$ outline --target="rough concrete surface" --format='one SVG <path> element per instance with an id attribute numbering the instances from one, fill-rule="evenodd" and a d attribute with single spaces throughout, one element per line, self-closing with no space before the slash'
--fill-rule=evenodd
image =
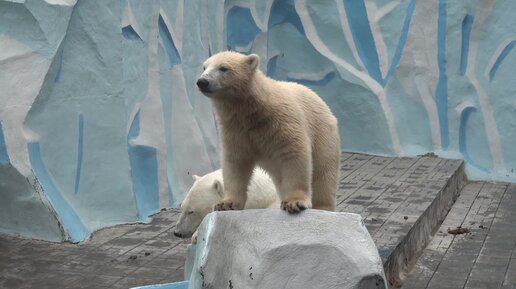
<path id="1" fill-rule="evenodd" d="M 249 210 L 227 212 L 214 212 L 209 214 L 200 226 L 198 240 L 193 253 L 188 255 L 189 260 L 193 259 L 193 269 L 190 278 L 190 288 L 281 288 L 374 289 L 383 289 L 387 288 L 381 259 L 372 238 L 363 224 L 360 215 L 347 213 L 339 213 L 311 210 L 294 215 L 288 214 L 279 209 Z"/>

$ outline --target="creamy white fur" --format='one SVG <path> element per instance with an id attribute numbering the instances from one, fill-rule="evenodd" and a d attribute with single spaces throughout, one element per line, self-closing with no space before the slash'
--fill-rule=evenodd
<path id="1" fill-rule="evenodd" d="M 182 213 L 176 225 L 175 234 L 185 238 L 190 237 L 197 229 L 204 217 L 209 213 L 213 211 L 213 206 L 222 200 L 224 187 L 222 175 L 222 171 L 220 169 L 202 176 L 193 175 L 195 181 L 181 205 Z M 280 208 L 280 201 L 278 197 L 273 183 L 270 177 L 261 169 L 255 169 L 248 188 L 248 198 L 244 208 L 249 209 L 274 208 Z"/>
<path id="2" fill-rule="evenodd" d="M 224 199 L 214 209 L 221 210 L 242 209 L 247 199 L 246 190 L 253 168 L 257 165 L 269 173 L 277 188 L 284 209 L 292 213 L 311 207 L 331 211 L 335 210 L 335 198 L 339 171 L 340 143 L 336 119 L 328 107 L 316 93 L 304 86 L 296 83 L 277 81 L 267 77 L 258 69 L 259 57 L 253 54 L 248 56 L 234 52 L 221 52 L 210 57 L 203 65 L 204 71 L 199 80 L 201 91 L 212 100 L 217 116 L 221 135 L 223 178 L 225 182 Z"/>

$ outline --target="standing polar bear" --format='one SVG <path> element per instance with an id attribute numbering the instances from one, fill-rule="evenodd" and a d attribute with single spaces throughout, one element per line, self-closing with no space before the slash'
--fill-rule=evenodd
<path id="1" fill-rule="evenodd" d="M 258 69 L 259 58 L 256 54 L 246 55 L 235 52 L 222 52 L 212 56 L 204 62 L 202 75 L 197 82 L 197 86 L 204 95 L 210 98 L 216 111 L 222 146 L 222 165 L 225 188 L 223 200 L 215 206 L 214 210 L 226 210 L 243 209 L 247 198 L 247 188 L 253 169 L 257 165 L 269 173 L 277 189 L 281 201 L 281 208 L 293 214 L 309 208 L 334 211 L 340 160 L 340 142 L 336 120 L 329 108 L 318 95 L 308 88 L 297 83 L 277 81 L 267 77 Z"/>

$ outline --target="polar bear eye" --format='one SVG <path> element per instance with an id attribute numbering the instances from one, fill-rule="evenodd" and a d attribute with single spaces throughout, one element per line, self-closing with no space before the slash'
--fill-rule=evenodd
<path id="1" fill-rule="evenodd" d="M 222 66 L 218 69 L 222 72 L 225 72 L 229 70 L 227 67 L 223 66 Z"/>
<path id="2" fill-rule="evenodd" d="M 194 213 L 194 211 L 188 211 L 187 214 L 190 215 Z"/>
<path id="3" fill-rule="evenodd" d="M 204 66 L 202 66 L 202 70 L 205 71 L 206 69 L 206 67 Z"/>

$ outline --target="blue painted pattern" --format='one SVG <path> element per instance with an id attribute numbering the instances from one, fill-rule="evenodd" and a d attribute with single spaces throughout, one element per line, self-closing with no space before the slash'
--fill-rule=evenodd
<path id="1" fill-rule="evenodd" d="M 84 132 L 84 119 L 83 114 L 79 114 L 78 125 L 78 130 L 79 134 L 77 152 L 77 165 L 75 183 L 75 191 L 74 189 L 75 194 L 77 194 L 79 190 L 79 185 L 81 173 L 83 157 L 83 146 L 84 140 L 83 142 Z"/>
<path id="2" fill-rule="evenodd" d="M 227 41 L 229 50 L 235 50 L 237 46 L 243 47 L 247 46 L 253 41 L 260 30 L 256 25 L 249 9 L 236 6 L 228 10 L 227 19 Z"/>
<path id="3" fill-rule="evenodd" d="M 385 78 L 382 82 L 383 86 L 384 86 L 388 83 L 390 79 L 394 74 L 397 68 L 400 61 L 407 39 L 411 21 L 415 10 L 416 0 L 411 0 L 407 8 L 405 17 L 398 44 L 395 51 L 389 70 Z"/>
<path id="4" fill-rule="evenodd" d="M 130 288 L 133 289 L 188 289 L 189 282 L 187 281 L 182 281 L 184 282 L 180 282 L 161 284 L 151 285 L 136 287 Z"/>
<path id="5" fill-rule="evenodd" d="M 285 23 L 289 23 L 295 27 L 300 34 L 305 34 L 303 26 L 299 17 L 295 9 L 295 5 L 294 0 L 275 0 L 271 8 L 270 16 L 268 24 L 268 28 L 269 30 L 277 25 Z"/>
<path id="6" fill-rule="evenodd" d="M 162 16 L 160 15 L 158 24 L 159 26 L 159 35 L 162 41 L 164 47 L 167 53 L 170 65 L 170 67 L 174 67 L 173 66 L 181 63 L 181 60 L 173 39 L 171 34 Z"/>
<path id="7" fill-rule="evenodd" d="M 139 111 L 134 119 L 128 134 L 128 150 L 131 167 L 131 175 L 137 208 L 139 218 L 145 221 L 152 214 L 159 212 L 159 193 L 157 161 L 157 150 L 152 147 L 141 145 L 136 145 L 129 143 L 133 140 L 137 138 L 140 132 L 140 126 Z"/>
<path id="8" fill-rule="evenodd" d="M 436 90 L 436 97 L 439 120 L 441 139 L 441 145 L 444 150 L 448 150 L 449 144 L 449 134 L 448 111 L 448 84 L 446 52 L 446 40 L 447 18 L 447 0 L 439 0 L 438 29 L 437 41 L 438 45 L 437 52 L 438 52 L 437 59 L 439 70 L 439 78 Z"/>
<path id="9" fill-rule="evenodd" d="M 513 49 L 516 44 L 516 40 L 513 40 L 505 46 L 498 58 L 496 60 L 493 66 L 489 72 L 489 80 L 492 81 L 499 67 L 502 63 L 503 61 L 509 54 Z"/>
<path id="10" fill-rule="evenodd" d="M 467 137 L 466 133 L 468 126 L 468 121 L 471 114 L 478 110 L 474 107 L 466 107 L 461 113 L 459 133 L 459 147 L 460 151 L 464 157 L 464 158 L 469 164 L 482 171 L 486 173 L 490 173 L 490 170 L 478 164 L 472 157 L 469 153 L 467 142 Z"/>
<path id="11" fill-rule="evenodd" d="M 46 167 L 41 156 L 41 151 L 39 142 L 32 142 L 28 144 L 29 156 L 34 172 L 46 194 L 64 228 L 68 234 L 71 240 L 76 242 L 81 241 L 88 237 L 90 233 L 74 210 L 70 205 L 63 197 Z"/>
<path id="12" fill-rule="evenodd" d="M 462 23 L 462 36 L 461 49 L 460 70 L 460 74 L 464 76 L 466 72 L 469 53 L 469 47 L 471 30 L 473 25 L 474 18 L 472 15 L 468 14 L 464 19 Z"/>
<path id="13" fill-rule="evenodd" d="M 6 145 L 3 131 L 2 127 L 2 123 L 0 121 L 0 165 L 5 165 L 9 164 L 9 158 Z"/>
<path id="14" fill-rule="evenodd" d="M 370 75 L 379 83 L 383 83 L 382 75 L 380 69 L 379 59 L 373 35 L 369 24 L 367 12 L 364 1 L 362 0 L 344 0 L 344 4 L 349 24 L 358 53 L 362 61 L 365 65 Z"/>
<path id="15" fill-rule="evenodd" d="M 126 25 L 128 26 L 122 27 L 122 34 L 126 39 L 131 40 L 141 40 L 140 36 L 139 36 L 131 25 Z"/>

